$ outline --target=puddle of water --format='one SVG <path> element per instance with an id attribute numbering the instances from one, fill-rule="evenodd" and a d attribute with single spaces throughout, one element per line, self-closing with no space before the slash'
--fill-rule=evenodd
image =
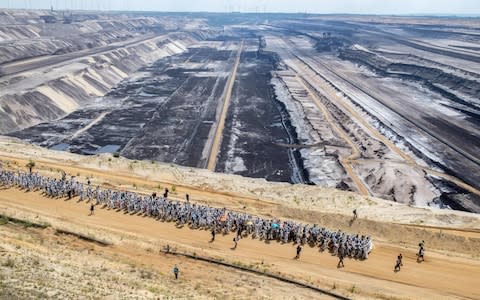
<path id="1" fill-rule="evenodd" d="M 65 143 L 62 143 L 54 145 L 49 149 L 53 150 L 66 151 L 67 149 L 70 145 Z"/>
<path id="2" fill-rule="evenodd" d="M 97 154 L 106 153 L 113 153 L 117 151 L 121 146 L 122 145 L 107 145 L 102 147 L 98 149 L 97 149 L 95 153 Z"/>

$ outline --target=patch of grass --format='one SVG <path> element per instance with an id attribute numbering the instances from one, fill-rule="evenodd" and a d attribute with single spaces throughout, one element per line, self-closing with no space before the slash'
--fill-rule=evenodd
<path id="1" fill-rule="evenodd" d="M 9 221 L 8 217 L 7 217 L 3 215 L 1 215 L 0 218 L 0 225 L 4 225 L 8 223 Z"/>
<path id="2" fill-rule="evenodd" d="M 357 286 L 353 285 L 350 290 L 351 293 L 355 293 L 356 291 L 356 287 Z"/>
<path id="3" fill-rule="evenodd" d="M 46 228 L 51 227 L 51 224 L 47 222 L 42 222 L 38 224 L 42 226 L 40 227 Z"/>
<path id="4" fill-rule="evenodd" d="M 33 260 L 33 265 L 35 266 L 39 266 L 40 265 L 40 261 L 38 257 L 34 257 Z"/>
<path id="5" fill-rule="evenodd" d="M 369 206 L 371 206 L 375 204 L 375 202 L 369 198 L 367 196 L 367 202 Z"/>
<path id="6" fill-rule="evenodd" d="M 33 227 L 36 225 L 31 222 L 27 220 L 25 220 L 21 223 L 23 223 L 22 226 L 23 224 L 24 228 L 28 228 Z"/>
<path id="7" fill-rule="evenodd" d="M 153 277 L 153 276 L 152 272 L 143 270 L 141 270 L 140 273 L 140 278 L 145 279 L 152 279 Z"/>
<path id="8" fill-rule="evenodd" d="M 9 257 L 6 262 L 2 264 L 5 267 L 14 268 L 15 266 L 15 261 Z"/>
<path id="9" fill-rule="evenodd" d="M 296 197 L 298 196 L 294 196 L 294 201 L 298 206 L 300 204 L 300 200 Z"/>
<path id="10" fill-rule="evenodd" d="M 32 227 L 41 228 L 45 228 L 50 227 L 50 224 L 46 223 L 35 223 L 28 220 L 23 220 L 10 217 L 0 214 L 0 225 L 4 225 L 9 222 L 24 226 L 26 228 Z"/>
<path id="11" fill-rule="evenodd" d="M 158 288 L 154 286 L 150 286 L 148 289 L 151 293 L 156 294 L 160 294 L 161 290 Z"/>

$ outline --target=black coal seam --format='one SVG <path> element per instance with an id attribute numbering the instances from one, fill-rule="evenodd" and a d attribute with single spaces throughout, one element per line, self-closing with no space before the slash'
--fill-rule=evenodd
<path id="1" fill-rule="evenodd" d="M 479 110 L 479 107 L 471 103 L 460 98 L 454 94 L 442 88 L 435 85 L 428 80 L 420 76 L 411 74 L 403 74 L 391 72 L 387 71 L 361 59 L 357 59 L 347 55 L 346 56 L 344 52 L 340 52 L 339 58 L 363 65 L 367 67 L 371 70 L 384 77 L 397 78 L 413 82 L 419 83 L 428 89 L 454 102 L 475 110 Z M 387 69 L 393 66 L 399 66 L 403 65 L 410 66 L 414 65 L 400 64 L 390 64 L 386 67 Z M 450 107 L 453 109 L 463 112 L 464 111 L 454 107 Z"/>
<path id="2" fill-rule="evenodd" d="M 290 115 L 285 106 L 282 102 L 277 99 L 274 89 L 273 85 L 270 84 L 268 88 L 269 93 L 270 97 L 282 120 L 282 125 L 286 132 L 288 137 L 288 144 L 300 144 L 296 130 L 296 129 L 292 124 Z M 293 162 L 296 166 L 296 169 L 299 171 L 298 176 L 300 177 L 301 183 L 308 184 L 314 184 L 310 179 L 309 171 L 304 167 L 304 160 L 301 154 L 300 149 L 294 148 L 289 148 L 288 151 L 292 154 L 293 158 Z M 278 69 L 278 64 L 279 60 L 278 56 L 274 53 L 262 51 L 262 47 L 264 44 L 261 39 L 259 39 L 261 47 L 257 54 L 260 56 L 265 56 L 271 61 L 273 65 L 275 70 Z M 292 169 L 291 183 L 295 183 L 293 179 L 293 172 L 295 172 L 294 168 L 290 168 Z M 268 80 L 270 83 L 272 79 L 272 75 L 270 72 Z"/>
<path id="3" fill-rule="evenodd" d="M 272 96 L 271 97 L 272 101 L 280 116 L 282 120 L 282 125 L 287 133 L 288 139 L 288 144 L 300 144 L 296 130 L 296 128 L 292 125 L 290 116 L 285 106 L 282 102 L 278 100 L 274 92 L 272 84 L 271 86 L 270 84 L 269 89 Z M 296 166 L 296 168 L 299 172 L 298 175 L 301 181 L 300 183 L 309 184 L 313 184 L 309 178 L 309 174 L 308 170 L 304 166 L 304 161 L 299 149 L 295 148 L 289 148 L 288 151 L 292 153 L 293 158 L 293 162 Z M 293 183 L 293 174 L 291 180 Z M 294 171 L 292 167 L 292 169 L 292 174 Z"/>

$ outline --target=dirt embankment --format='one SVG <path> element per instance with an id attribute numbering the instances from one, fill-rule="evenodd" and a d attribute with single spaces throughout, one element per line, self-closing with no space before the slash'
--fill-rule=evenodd
<path id="1" fill-rule="evenodd" d="M 200 26 L 203 21 L 191 18 L 188 23 L 181 18 L 131 15 L 122 13 L 109 14 L 77 12 L 73 13 L 33 10 L 0 10 L 0 133 L 8 133 L 62 117 L 93 102 L 96 98 L 104 95 L 113 87 L 139 69 L 161 58 L 183 52 L 195 39 L 192 34 L 184 33 L 183 29 L 189 26 Z"/>
<path id="2" fill-rule="evenodd" d="M 0 276 L 1 282 L 0 297 L 12 299 L 67 298 L 96 298 L 101 297 L 147 299 L 156 299 L 160 297 L 207 299 L 216 298 L 234 298 L 237 294 L 252 298 L 271 298 L 274 294 L 307 297 L 317 297 L 316 293 L 306 290 L 292 290 L 290 285 L 276 280 L 235 270 L 228 268 L 162 254 L 151 248 L 144 249 L 133 247 L 134 242 L 128 247 L 119 245 L 104 247 L 79 239 L 75 236 L 57 233 L 54 228 L 40 229 L 23 224 L 4 223 L 6 219 L 2 218 L 0 237 L 2 244 L 0 248 Z M 180 280 L 175 281 L 171 270 L 176 263 L 180 268 Z M 237 285 L 239 281 L 243 281 L 246 285 Z"/>
<path id="3" fill-rule="evenodd" d="M 181 41 L 170 41 L 165 44 L 159 43 L 168 37 L 157 37 L 128 46 L 124 48 L 120 47 L 106 52 L 67 61 L 50 67 L 40 68 L 16 77 L 7 76 L 0 79 L 5 85 L 0 94 L 0 132 L 6 133 L 25 128 L 43 122 L 59 118 L 79 108 L 91 103 L 95 98 L 103 96 L 114 86 L 140 68 L 160 58 L 184 51 L 186 48 Z"/>

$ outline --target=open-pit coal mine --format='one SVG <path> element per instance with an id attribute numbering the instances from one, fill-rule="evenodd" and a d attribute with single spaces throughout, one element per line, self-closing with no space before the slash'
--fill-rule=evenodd
<path id="1" fill-rule="evenodd" d="M 96 13 L 76 12 L 68 22 L 63 22 L 59 12 L 4 10 L 0 14 L 0 133 L 51 149 L 89 155 L 107 153 L 132 159 L 155 161 L 298 184 L 317 184 L 418 206 L 436 206 L 480 213 L 480 46 L 479 23 L 477 18 L 462 18 L 248 14 L 216 14 Z M 45 13 L 54 16 L 55 22 L 45 22 Z"/>

